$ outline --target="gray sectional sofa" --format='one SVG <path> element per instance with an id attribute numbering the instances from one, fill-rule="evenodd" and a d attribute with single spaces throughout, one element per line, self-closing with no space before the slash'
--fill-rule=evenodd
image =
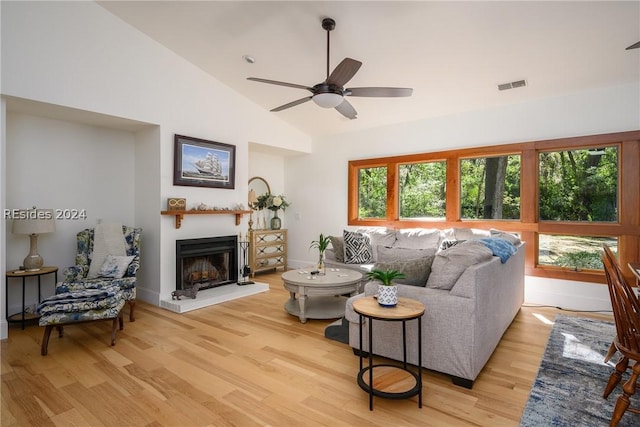
<path id="1" fill-rule="evenodd" d="M 354 231 L 357 238 L 360 234 L 370 245 L 370 259 L 366 258 L 366 249 L 361 259 L 369 262 L 357 263 L 352 259 L 343 259 L 348 250 L 339 246 L 348 238 L 346 230 L 343 239 L 334 236 L 333 249 L 326 252 L 327 266 L 331 268 L 351 268 L 367 272 L 373 268 L 394 268 L 405 272 L 407 277 L 402 284 L 398 284 L 399 296 L 417 299 L 426 306 L 422 329 L 422 367 L 451 375 L 455 384 L 471 388 L 524 301 L 524 244 L 517 236 L 495 230 L 459 229 L 438 230 L 365 228 Z M 373 332 L 374 354 L 402 361 L 402 322 L 376 322 Z M 359 315 L 353 311 L 353 300 L 377 294 L 378 282 L 363 283 L 363 292 L 347 300 L 345 316 L 349 323 L 349 344 L 356 350 L 359 346 Z M 415 320 L 407 323 L 407 355 L 409 363 L 417 365 L 417 328 Z M 363 329 L 364 350 L 368 350 L 368 325 L 366 320 Z M 500 250 L 506 247 L 509 253 Z"/>

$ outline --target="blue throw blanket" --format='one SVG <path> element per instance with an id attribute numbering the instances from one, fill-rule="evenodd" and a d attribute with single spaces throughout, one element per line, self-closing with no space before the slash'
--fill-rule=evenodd
<path id="1" fill-rule="evenodd" d="M 508 260 L 510 256 L 516 253 L 517 251 L 516 247 L 510 242 L 504 239 L 500 238 L 481 238 L 480 241 L 492 251 L 494 256 L 500 257 L 502 263 L 504 263 Z"/>

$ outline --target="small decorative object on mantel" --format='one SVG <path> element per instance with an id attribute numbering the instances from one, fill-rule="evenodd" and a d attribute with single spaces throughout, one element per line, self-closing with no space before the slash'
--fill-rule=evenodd
<path id="1" fill-rule="evenodd" d="M 180 300 L 181 298 L 179 297 L 188 297 L 195 300 L 200 287 L 200 283 L 196 283 L 191 287 L 187 289 L 177 290 L 176 290 L 171 293 L 172 297 L 172 300 L 176 300 L 174 299 Z"/>
<path id="2" fill-rule="evenodd" d="M 167 210 L 170 211 L 182 211 L 186 210 L 186 199 L 184 198 L 168 198 L 167 203 Z"/>
<path id="3" fill-rule="evenodd" d="M 405 274 L 397 270 L 381 270 L 375 269 L 366 274 L 371 279 L 380 281 L 381 283 L 378 287 L 378 291 L 377 300 L 380 305 L 386 307 L 395 307 L 398 302 L 397 286 L 392 280 L 405 278 Z"/>
<path id="4" fill-rule="evenodd" d="M 324 253 L 331 241 L 329 236 L 325 236 L 321 233 L 318 240 L 315 240 L 311 242 L 310 248 L 317 248 L 319 252 L 319 258 L 317 266 L 318 274 L 322 276 L 326 274 L 326 268 L 324 260 Z"/>

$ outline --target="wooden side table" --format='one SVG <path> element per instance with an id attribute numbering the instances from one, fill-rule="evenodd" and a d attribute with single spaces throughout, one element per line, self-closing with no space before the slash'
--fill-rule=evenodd
<path id="1" fill-rule="evenodd" d="M 40 303 L 42 299 L 41 290 L 41 276 L 54 273 L 55 277 L 55 281 L 54 284 L 57 283 L 57 277 L 58 267 L 52 266 L 46 266 L 34 271 L 16 270 L 6 271 L 5 291 L 5 307 L 6 319 L 8 323 L 17 322 L 21 322 L 22 329 L 24 330 L 26 321 L 40 318 L 36 313 L 25 313 L 25 285 L 27 277 L 37 277 L 38 289 L 38 303 Z M 21 313 L 16 313 L 12 315 L 9 315 L 8 310 L 8 293 L 9 279 L 13 278 L 22 278 L 22 309 Z"/>
<path id="2" fill-rule="evenodd" d="M 359 345 L 360 349 L 358 383 L 361 388 L 369 393 L 369 408 L 373 411 L 373 396 L 395 399 L 407 398 L 418 395 L 418 406 L 422 409 L 422 370 L 421 366 L 422 358 L 422 317 L 425 311 L 425 306 L 418 301 L 412 299 L 400 297 L 398 303 L 395 307 L 381 307 L 374 297 L 362 297 L 353 302 L 354 311 L 359 314 Z M 373 365 L 373 320 L 388 321 L 402 321 L 403 362 L 402 366 L 391 365 L 387 364 Z M 417 373 L 407 368 L 406 347 L 406 322 L 417 318 L 418 324 L 418 360 Z M 368 366 L 363 368 L 363 345 L 362 326 L 364 317 L 369 319 L 368 337 L 369 341 Z M 368 373 L 368 380 L 365 380 L 365 373 Z M 374 381 L 374 371 L 376 372 Z"/>

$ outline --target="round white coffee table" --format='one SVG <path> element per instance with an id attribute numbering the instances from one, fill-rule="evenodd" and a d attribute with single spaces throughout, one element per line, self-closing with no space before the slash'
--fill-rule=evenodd
<path id="1" fill-rule="evenodd" d="M 285 303 L 284 307 L 287 312 L 298 317 L 302 323 L 306 323 L 307 319 L 330 319 L 339 318 L 344 315 L 347 298 L 345 294 L 351 295 L 355 294 L 363 277 L 362 273 L 352 270 L 344 269 L 334 270 L 328 268 L 324 276 L 318 275 L 314 276 L 310 275 L 311 268 L 296 270 L 291 270 L 282 274 L 283 285 L 290 293 L 290 299 Z"/>

